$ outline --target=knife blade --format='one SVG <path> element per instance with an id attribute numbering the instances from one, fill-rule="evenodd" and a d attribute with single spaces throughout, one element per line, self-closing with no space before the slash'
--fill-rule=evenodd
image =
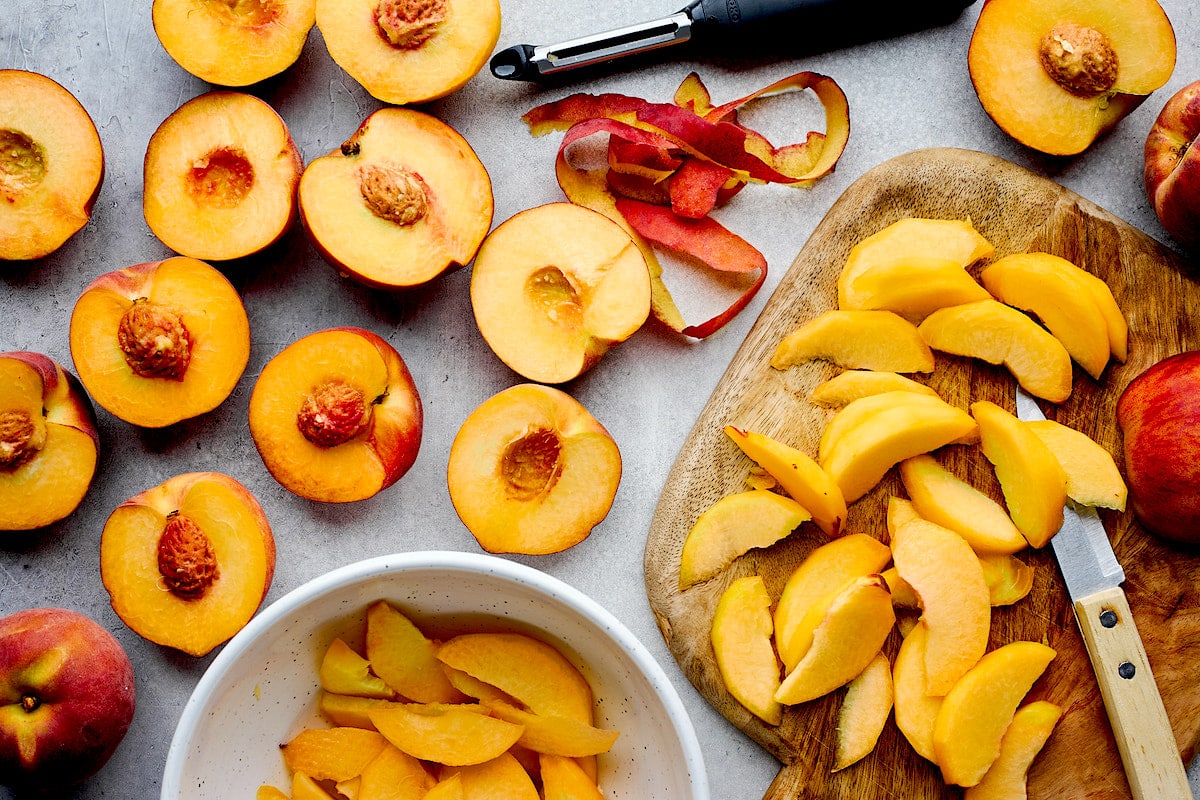
<path id="1" fill-rule="evenodd" d="M 1161 798 L 1188 800 L 1193 797 L 1174 735 L 1122 585 L 1126 579 L 1096 510 L 1067 501 L 1063 525 L 1050 542 L 1069 594 L 1084 642 L 1098 682 L 1107 714 L 1134 800 Z M 1025 421 L 1046 419 L 1035 400 L 1018 387 L 1016 395 L 1017 417 Z"/>

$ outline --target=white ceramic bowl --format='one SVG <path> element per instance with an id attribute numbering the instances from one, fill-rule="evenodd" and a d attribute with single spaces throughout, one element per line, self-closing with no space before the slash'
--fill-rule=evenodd
<path id="1" fill-rule="evenodd" d="M 367 605 L 385 598 L 420 620 L 446 620 L 483 615 L 537 635 L 562 649 L 591 682 L 597 701 L 597 725 L 621 731 L 614 749 L 600 758 L 599 782 L 607 800 L 653 798 L 657 800 L 709 800 L 706 772 L 695 732 L 675 690 L 648 651 L 616 618 L 578 590 L 540 571 L 498 557 L 460 552 L 417 552 L 375 558 L 337 569 L 297 588 L 264 609 L 218 653 L 185 706 L 167 754 L 161 800 L 223 800 L 252 797 L 263 782 L 286 789 L 291 785 L 277 747 L 307 725 L 317 724 L 318 666 L 326 645 L 337 634 L 360 640 Z"/>

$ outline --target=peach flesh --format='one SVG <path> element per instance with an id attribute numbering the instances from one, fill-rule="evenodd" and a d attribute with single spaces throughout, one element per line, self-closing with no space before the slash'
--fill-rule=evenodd
<path id="1" fill-rule="evenodd" d="M 235 208 L 249 193 L 254 184 L 255 178 L 253 165 L 238 147 L 221 147 L 213 150 L 193 164 L 189 172 L 187 184 L 188 190 L 198 203 L 225 208 Z"/>

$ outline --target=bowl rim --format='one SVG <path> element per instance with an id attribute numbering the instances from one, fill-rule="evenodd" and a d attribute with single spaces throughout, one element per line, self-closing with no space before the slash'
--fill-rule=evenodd
<path id="1" fill-rule="evenodd" d="M 321 597 L 348 583 L 368 577 L 413 569 L 448 569 L 466 572 L 484 572 L 537 589 L 563 602 L 611 636 L 628 654 L 649 681 L 663 702 L 684 754 L 694 800 L 709 800 L 710 793 L 705 762 L 693 724 L 677 691 L 662 667 L 645 646 L 618 618 L 592 598 L 561 579 L 533 567 L 492 555 L 454 551 L 415 551 L 373 557 L 339 567 L 313 578 L 289 591 L 265 607 L 222 647 L 195 686 L 182 710 L 168 749 L 163 775 L 161 800 L 179 800 L 180 780 L 187 753 L 186 743 L 191 739 L 204 716 L 204 707 L 241 656 L 260 635 L 298 607 Z"/>

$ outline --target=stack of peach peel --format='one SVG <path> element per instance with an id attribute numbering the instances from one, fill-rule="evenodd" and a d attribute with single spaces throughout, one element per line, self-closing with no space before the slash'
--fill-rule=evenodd
<path id="1" fill-rule="evenodd" d="M 546 797 L 602 798 L 597 782 L 596 756 L 610 750 L 619 732 L 595 727 L 593 690 L 578 669 L 556 647 L 526 634 L 510 632 L 473 632 L 456 634 L 441 642 L 430 638 L 401 611 L 384 600 L 367 608 L 364 658 L 341 638 L 332 640 L 322 659 L 320 709 L 332 727 L 304 729 L 281 747 L 291 778 L 291 800 L 374 800 L 399 797 L 458 798 L 475 796 L 484 788 L 488 796 L 537 800 L 539 783 Z M 258 800 L 276 800 L 289 796 L 271 785 L 259 789 Z"/>

